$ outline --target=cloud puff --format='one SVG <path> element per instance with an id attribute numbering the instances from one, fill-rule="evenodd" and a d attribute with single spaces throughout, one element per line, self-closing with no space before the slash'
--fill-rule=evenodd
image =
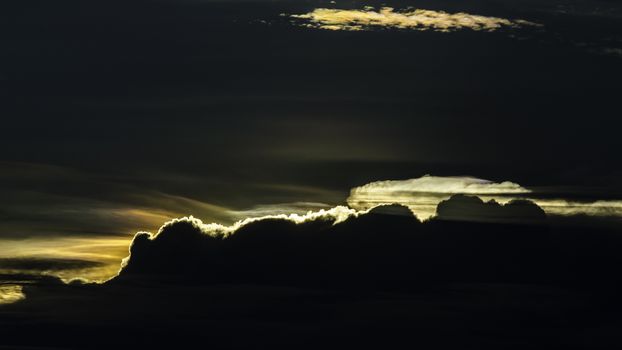
<path id="1" fill-rule="evenodd" d="M 476 15 L 465 13 L 451 13 L 421 9 L 409 9 L 399 12 L 390 7 L 384 7 L 377 11 L 370 7 L 360 10 L 318 8 L 306 14 L 290 16 L 307 21 L 305 26 L 330 30 L 346 30 L 355 31 L 373 28 L 393 28 L 423 30 L 430 30 L 446 32 L 466 28 L 474 30 L 492 31 L 504 27 L 532 26 L 537 24 L 523 20 L 512 20 L 501 18 Z"/>
<path id="2" fill-rule="evenodd" d="M 216 223 L 211 223 L 205 224 L 199 219 L 192 217 L 186 217 L 179 219 L 174 219 L 164 224 L 160 230 L 156 233 L 154 237 L 161 235 L 165 231 L 167 227 L 174 224 L 179 221 L 190 222 L 205 234 L 211 236 L 218 237 L 227 236 L 244 226 L 254 222 L 273 219 L 289 221 L 298 224 L 310 221 L 321 220 L 333 223 L 343 222 L 350 217 L 355 217 L 361 214 L 357 210 L 343 206 L 338 206 L 328 209 L 321 209 L 317 211 L 309 211 L 304 214 L 293 213 L 291 214 L 276 214 L 259 217 L 253 217 L 238 221 L 229 226 Z"/>
<path id="3" fill-rule="evenodd" d="M 0 304 L 8 304 L 16 302 L 20 300 L 25 299 L 25 296 L 20 285 L 12 284 L 0 284 Z"/>

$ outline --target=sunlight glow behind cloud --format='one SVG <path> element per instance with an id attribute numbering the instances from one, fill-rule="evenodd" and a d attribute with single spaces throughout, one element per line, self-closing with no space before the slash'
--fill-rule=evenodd
<path id="1" fill-rule="evenodd" d="M 373 28 L 392 28 L 422 30 L 429 30 L 447 32 L 462 29 L 469 29 L 479 31 L 493 31 L 502 27 L 537 26 L 537 24 L 523 20 L 512 20 L 501 18 L 476 15 L 461 12 L 457 13 L 420 9 L 407 9 L 403 11 L 395 11 L 390 7 L 383 7 L 377 11 L 372 7 L 366 7 L 362 10 L 318 8 L 306 14 L 291 15 L 291 17 L 305 21 L 304 26 L 329 30 L 343 30 L 354 31 L 367 30 Z"/>
<path id="2" fill-rule="evenodd" d="M 164 224 L 156 234 L 151 236 L 157 236 L 166 226 L 179 221 L 190 221 L 204 233 L 211 236 L 227 236 L 245 225 L 258 221 L 269 219 L 277 219 L 290 221 L 298 224 L 314 220 L 324 220 L 331 221 L 335 224 L 345 221 L 350 217 L 355 217 L 362 213 L 346 206 L 337 206 L 329 209 L 321 209 L 317 211 L 309 211 L 304 214 L 299 214 L 295 213 L 289 214 L 279 214 L 248 218 L 238 221 L 233 224 L 228 226 L 217 223 L 211 223 L 205 224 L 199 219 L 190 216 L 172 220 Z"/>
<path id="3" fill-rule="evenodd" d="M 230 220 L 220 220 L 207 216 L 201 216 L 205 222 L 196 218 L 202 214 L 190 216 L 192 208 L 202 207 L 201 202 L 182 208 L 186 213 L 173 220 L 170 216 L 176 213 L 144 210 L 106 210 L 105 215 L 116 217 L 126 216 L 137 221 L 137 225 L 145 225 L 140 229 L 149 231 L 153 227 L 160 227 L 156 234 L 141 232 L 150 239 L 155 238 L 168 226 L 180 221 L 187 221 L 207 235 L 218 237 L 227 237 L 245 225 L 262 220 L 277 219 L 290 221 L 297 224 L 320 219 L 333 225 L 356 217 L 379 205 L 397 203 L 406 206 L 421 220 L 429 219 L 435 215 L 439 203 L 455 194 L 466 194 L 480 197 L 484 201 L 494 200 L 503 205 L 515 199 L 528 199 L 540 206 L 547 214 L 568 216 L 580 214 L 589 216 L 616 217 L 622 218 L 622 200 L 610 200 L 581 201 L 568 198 L 542 198 L 541 193 L 509 181 L 496 182 L 469 176 L 442 177 L 426 175 L 415 179 L 378 181 L 351 189 L 347 202 L 348 206 L 336 206 L 332 208 L 330 204 L 313 202 L 296 202 L 258 205 L 245 210 L 237 210 L 220 207 L 221 216 Z M 74 236 L 32 237 L 27 239 L 7 238 L 0 240 L 0 259 L 62 259 L 86 262 L 63 268 L 38 268 L 28 270 L 26 266 L 18 268 L 0 265 L 0 273 L 21 273 L 57 276 L 66 281 L 78 278 L 93 282 L 102 282 L 116 275 L 119 270 L 119 263 L 127 254 L 132 236 L 109 236 L 99 237 L 90 235 Z"/>
<path id="4" fill-rule="evenodd" d="M 67 281 L 77 277 L 88 281 L 99 282 L 107 280 L 117 272 L 120 259 L 127 254 L 127 248 L 131 241 L 132 236 L 120 237 L 94 237 L 90 236 L 78 237 L 41 237 L 25 239 L 0 239 L 0 259 L 54 259 L 58 258 L 97 262 L 102 265 L 86 266 L 66 269 L 32 270 L 16 270 L 12 268 L 8 269 L 0 264 L 0 274 L 23 273 L 27 274 L 55 276 Z"/>

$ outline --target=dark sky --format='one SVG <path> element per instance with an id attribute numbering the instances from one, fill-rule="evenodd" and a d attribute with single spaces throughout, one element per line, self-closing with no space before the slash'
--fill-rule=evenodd
<path id="1" fill-rule="evenodd" d="M 622 188 L 620 86 L 622 79 L 622 3 L 617 0 L 473 0 L 371 1 L 346 0 L 0 0 L 0 348 L 173 348 L 193 342 L 214 348 L 400 348 L 409 343 L 421 348 L 616 348 L 621 348 Z M 386 19 L 367 26 L 342 26 L 308 19 L 320 8 L 355 10 Z M 444 32 L 437 27 L 398 28 L 385 18 L 397 18 L 416 9 L 431 10 L 426 18 L 437 24 L 447 16 L 460 20 Z M 494 30 L 473 30 L 477 21 L 504 24 Z"/>
<path id="2" fill-rule="evenodd" d="M 414 7 L 538 22 L 542 27 L 503 28 L 494 32 L 459 30 L 450 33 L 389 29 L 356 32 L 320 30 L 302 27 L 281 14 L 302 14 L 319 7 L 360 8 L 377 2 L 277 1 L 100 1 L 62 1 L 6 1 L 0 10 L 2 121 L 0 144 L 0 190 L 2 194 L 0 236 L 7 237 L 53 233 L 131 233 L 162 218 L 130 222 L 122 216 L 129 210 L 163 210 L 162 217 L 178 214 L 191 214 L 222 221 L 215 208 L 249 209 L 255 205 L 306 201 L 332 205 L 343 203 L 351 187 L 375 180 L 412 178 L 424 175 L 471 175 L 498 181 L 511 180 L 526 186 L 569 186 L 614 195 L 622 189 L 619 128 L 619 83 L 622 77 L 622 8 L 614 1 L 432 1 L 382 3 L 397 8 Z"/>

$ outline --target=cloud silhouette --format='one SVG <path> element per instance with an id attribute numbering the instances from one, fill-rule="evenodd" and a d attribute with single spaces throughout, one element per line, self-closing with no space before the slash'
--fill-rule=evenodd
<path id="1" fill-rule="evenodd" d="M 478 197 L 459 194 L 451 197 L 450 199 L 440 202 L 437 208 L 437 218 L 440 220 L 488 222 L 501 223 L 528 224 L 542 224 L 546 219 L 546 214 L 539 206 L 532 202 L 527 200 L 513 200 L 504 205 L 492 200 L 485 202 Z"/>
<path id="2" fill-rule="evenodd" d="M 120 273 L 111 283 L 132 282 L 146 280 L 162 280 L 204 284 L 233 283 L 299 285 L 319 287 L 362 286 L 381 288 L 388 286 L 414 286 L 423 281 L 436 280 L 454 281 L 503 277 L 508 280 L 539 277 L 543 270 L 536 268 L 544 258 L 544 248 L 549 244 L 544 221 L 535 226 L 491 225 L 481 218 L 496 217 L 515 224 L 524 219 L 533 224 L 538 219 L 544 219 L 543 212 L 533 203 L 517 202 L 503 206 L 491 203 L 466 203 L 470 198 L 454 197 L 439 209 L 439 218 L 422 224 L 407 207 L 396 205 L 381 206 L 369 211 L 351 214 L 339 221 L 333 215 L 312 213 L 303 219 L 283 216 L 257 219 L 225 229 L 203 224 L 199 219 L 183 218 L 166 223 L 157 234 L 140 233 L 135 236 Z M 476 215 L 472 225 L 456 225 L 444 218 L 454 218 L 454 210 L 467 207 L 466 215 Z M 527 262 L 524 257 L 522 249 L 527 246 L 535 247 Z M 519 260 L 522 268 L 519 272 L 511 269 Z M 469 239 L 465 241 L 465 233 L 469 233 Z M 472 211 L 469 206 L 479 206 Z"/>
<path id="3" fill-rule="evenodd" d="M 25 299 L 25 295 L 23 294 L 21 285 L 13 284 L 8 284 L 2 283 L 0 286 L 0 304 L 8 304 L 16 302 Z"/>

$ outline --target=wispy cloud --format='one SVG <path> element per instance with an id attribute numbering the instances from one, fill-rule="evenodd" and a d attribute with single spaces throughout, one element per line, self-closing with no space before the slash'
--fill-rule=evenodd
<path id="1" fill-rule="evenodd" d="M 121 259 L 127 255 L 127 248 L 131 241 L 132 237 L 95 237 L 89 235 L 82 237 L 71 236 L 67 237 L 33 237 L 25 239 L 0 239 L 0 274 L 10 274 L 20 273 L 55 276 L 67 281 L 77 277 L 91 281 L 103 281 L 116 274 Z"/>
<path id="2" fill-rule="evenodd" d="M 304 20 L 304 25 L 310 27 L 331 30 L 343 30 L 356 31 L 377 28 L 392 28 L 422 30 L 429 30 L 447 32 L 462 29 L 469 29 L 479 31 L 493 31 L 503 27 L 537 26 L 538 24 L 523 20 L 513 20 L 502 18 L 469 14 L 461 12 L 457 13 L 420 9 L 407 9 L 403 11 L 396 11 L 390 7 L 384 7 L 377 10 L 371 7 L 366 7 L 361 10 L 319 8 L 305 14 L 291 15 L 292 18 Z"/>

